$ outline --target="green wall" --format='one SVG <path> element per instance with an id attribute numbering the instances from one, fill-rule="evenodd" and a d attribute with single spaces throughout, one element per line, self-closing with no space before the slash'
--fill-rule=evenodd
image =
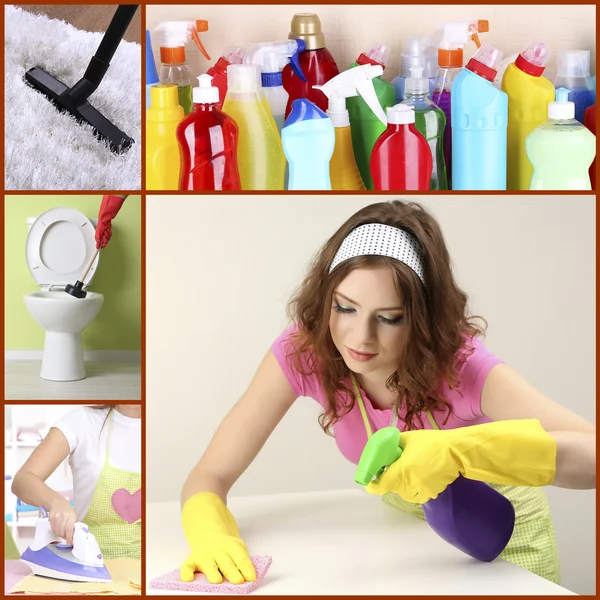
<path id="1" fill-rule="evenodd" d="M 104 302 L 99 314 L 83 334 L 84 350 L 141 350 L 141 196 L 129 196 L 112 224 L 112 237 L 105 249 L 101 250 L 97 271 L 89 290 L 104 294 Z M 27 311 L 23 296 L 39 289 L 33 279 L 27 266 L 25 249 L 28 230 L 26 218 L 39 215 L 51 208 L 64 206 L 77 209 L 91 219 L 97 217 L 102 195 L 6 195 L 5 200 L 5 350 L 43 350 L 44 332 Z"/>

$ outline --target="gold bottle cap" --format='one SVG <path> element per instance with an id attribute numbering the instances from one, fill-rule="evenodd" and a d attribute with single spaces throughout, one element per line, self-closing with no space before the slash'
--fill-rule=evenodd
<path id="1" fill-rule="evenodd" d="M 319 16 L 313 13 L 298 13 L 293 16 L 291 23 L 291 31 L 288 37 L 290 39 L 302 39 L 306 45 L 306 50 L 317 50 L 325 47 L 325 37 L 322 31 Z"/>

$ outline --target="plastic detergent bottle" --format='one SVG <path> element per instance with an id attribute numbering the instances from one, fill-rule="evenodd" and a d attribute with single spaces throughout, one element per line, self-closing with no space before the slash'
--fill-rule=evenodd
<path id="1" fill-rule="evenodd" d="M 194 110 L 178 125 L 176 133 L 181 157 L 180 190 L 242 190 L 237 163 L 237 148 L 238 128 L 233 120 L 220 110 L 219 91 L 217 87 L 211 85 L 211 75 L 205 74 L 198 77 L 199 85 L 193 89 Z"/>
<path id="2" fill-rule="evenodd" d="M 443 110 L 446 118 L 446 125 L 444 135 L 444 152 L 446 163 L 446 169 L 448 181 L 448 189 L 452 189 L 452 146 L 451 123 L 451 92 L 454 79 L 463 67 L 463 48 L 472 39 L 475 43 L 478 49 L 481 45 L 478 34 L 489 31 L 489 24 L 487 20 L 445 23 L 423 41 L 424 47 L 433 46 L 437 47 L 438 61 L 439 67 L 437 72 L 435 86 L 432 98 L 433 102 Z"/>
<path id="3" fill-rule="evenodd" d="M 211 60 L 200 40 L 198 33 L 208 30 L 208 21 L 196 20 L 198 21 L 165 21 L 160 23 L 154 31 L 159 36 L 161 64 L 159 72 L 160 83 L 177 85 L 179 101 L 186 115 L 192 111 L 192 87 L 195 82 L 192 71 L 186 61 L 185 45 L 192 38 L 206 59 Z"/>
<path id="4" fill-rule="evenodd" d="M 453 160 L 452 165 L 453 190 L 506 190 L 506 167 L 508 95 L 495 87 L 493 83 L 502 56 L 501 52 L 486 44 L 477 50 L 474 56 L 455 78 L 451 98 Z"/>
<path id="5" fill-rule="evenodd" d="M 261 84 L 261 74 L 259 65 L 232 64 L 227 68 L 228 80 L 228 90 L 222 110 L 233 119 L 237 125 L 239 132 L 237 158 L 242 190 L 284 190 L 284 172 L 286 163 L 279 133 Z"/>
<path id="6" fill-rule="evenodd" d="M 184 117 L 184 112 L 178 101 L 177 87 L 169 84 L 158 84 L 150 88 L 151 103 L 146 112 L 146 184 L 147 190 L 177 190 L 179 186 L 180 170 L 180 156 L 176 133 L 177 127 Z"/>
<path id="7" fill-rule="evenodd" d="M 359 171 L 366 188 L 372 191 L 373 187 L 370 171 L 370 159 L 373 147 L 376 141 L 386 129 L 385 110 L 395 104 L 395 90 L 390 83 L 377 76 L 371 80 L 377 100 L 377 106 L 382 108 L 377 112 L 362 95 L 349 96 L 346 103 L 350 119 L 350 129 L 354 154 Z M 356 62 L 352 64 L 350 68 L 365 65 L 380 66 L 384 70 L 390 54 L 390 48 L 374 42 L 365 52 L 361 53 Z M 337 189 L 334 184 L 332 179 L 333 189 Z M 338 188 L 342 189 L 358 189 L 356 188 Z M 334 152 L 334 160 L 337 153 Z"/>
<path id="8" fill-rule="evenodd" d="M 587 108 L 595 103 L 595 92 L 592 80 L 590 76 L 590 51 L 566 51 L 559 53 L 558 62 L 557 75 L 554 82 L 556 89 L 561 87 L 570 89 L 569 100 L 575 104 L 575 119 L 581 123 L 584 123 L 584 113 Z"/>
<path id="9" fill-rule="evenodd" d="M 585 111 L 584 119 L 584 123 L 587 128 L 596 136 L 596 104 L 594 104 Z M 589 171 L 591 183 L 592 190 L 596 190 L 596 160 L 595 157 L 593 161 Z"/>
<path id="10" fill-rule="evenodd" d="M 244 55 L 244 64 L 253 64 L 261 66 L 261 80 L 263 89 L 280 134 L 285 120 L 285 113 L 289 96 L 283 85 L 282 69 L 289 63 L 293 72 L 301 81 L 306 82 L 306 78 L 302 72 L 299 63 L 299 54 L 305 51 L 306 47 L 304 40 L 291 39 L 282 41 L 258 43 L 250 47 Z"/>
<path id="11" fill-rule="evenodd" d="M 346 108 L 347 99 L 359 96 L 364 100 L 366 106 L 382 126 L 380 134 L 384 131 L 387 124 L 386 116 L 379 102 L 374 85 L 375 78 L 380 77 L 384 68 L 380 65 L 365 64 L 360 66 L 356 66 L 338 75 L 322 86 L 318 86 L 327 97 L 329 106 L 326 114 L 331 118 L 335 131 L 335 147 L 330 164 L 331 190 L 364 190 L 365 186 L 355 158 L 357 153 L 353 150 L 354 138 L 351 133 L 355 126 L 351 124 L 349 112 Z M 372 140 L 374 145 L 379 135 Z M 367 157 L 370 161 L 370 150 Z"/>
<path id="12" fill-rule="evenodd" d="M 148 109 L 150 105 L 150 87 L 159 83 L 159 79 L 153 55 L 152 51 L 150 31 L 146 30 L 146 71 L 146 108 Z"/>
<path id="13" fill-rule="evenodd" d="M 335 139 L 334 127 L 330 118 L 313 103 L 306 99 L 296 99 L 292 105 L 292 110 L 282 129 L 282 141 L 285 154 L 289 164 L 289 190 L 331 190 L 330 170 L 329 165 L 334 149 Z"/>
<path id="14" fill-rule="evenodd" d="M 434 46 L 425 47 L 424 42 L 419 38 L 413 37 L 405 40 L 400 58 L 400 66 L 399 75 L 394 78 L 391 82 L 395 89 L 395 102 L 400 104 L 405 98 L 405 83 L 407 78 L 411 76 L 411 67 L 423 67 L 423 77 L 428 78 L 428 94 L 431 99 L 433 95 L 438 67 L 437 54 L 437 48 Z"/>
<path id="15" fill-rule="evenodd" d="M 327 98 L 313 86 L 325 84 L 330 79 L 339 74 L 339 70 L 332 55 L 325 46 L 325 37 L 322 32 L 320 19 L 315 13 L 300 13 L 293 16 L 291 23 L 291 31 L 288 37 L 290 39 L 303 40 L 307 50 L 299 55 L 299 66 L 306 79 L 306 82 L 297 76 L 290 65 L 285 66 L 282 73 L 283 85 L 289 96 L 285 116 L 289 115 L 293 100 L 300 98 L 306 98 L 313 102 L 324 112 L 327 108 Z"/>
<path id="16" fill-rule="evenodd" d="M 532 179 L 529 190 L 591 190 L 589 169 L 594 159 L 596 150 L 596 137 L 583 125 L 575 119 L 575 103 L 568 101 L 569 90 L 560 87 L 556 92 L 556 101 L 550 103 L 548 109 L 548 120 L 538 126 L 526 139 L 526 147 L 527 155 L 533 167 Z"/>
<path id="17" fill-rule="evenodd" d="M 532 168 L 526 154 L 525 141 L 528 135 L 547 118 L 548 106 L 554 99 L 554 85 L 542 75 L 549 60 L 550 51 L 544 42 L 530 42 L 517 57 L 515 61 L 507 66 L 502 79 L 501 88 L 508 96 L 507 161 L 507 190 L 528 190 L 531 180 Z"/>
<path id="18" fill-rule="evenodd" d="M 415 127 L 423 136 L 429 145 L 433 162 L 432 173 L 429 188 L 431 190 L 447 190 L 447 179 L 444 155 L 443 137 L 445 128 L 445 116 L 442 110 L 428 98 L 429 90 L 429 79 L 423 76 L 423 66 L 410 68 L 411 77 L 407 78 L 405 84 L 405 100 L 401 103 L 413 108 L 415 115 Z"/>
<path id="19" fill-rule="evenodd" d="M 429 190 L 432 168 L 432 155 L 428 144 L 422 134 L 418 132 L 415 126 L 415 113 L 412 107 L 402 103 L 386 109 L 388 123 L 386 131 L 382 134 L 375 144 L 371 159 L 371 172 L 375 190 L 407 191 L 412 190 Z"/>
<path id="20" fill-rule="evenodd" d="M 212 85 L 218 88 L 219 92 L 219 101 L 222 106 L 227 92 L 227 67 L 232 64 L 240 64 L 243 62 L 244 50 L 241 46 L 234 45 L 228 47 L 219 58 L 215 64 L 206 73 L 212 77 Z"/>

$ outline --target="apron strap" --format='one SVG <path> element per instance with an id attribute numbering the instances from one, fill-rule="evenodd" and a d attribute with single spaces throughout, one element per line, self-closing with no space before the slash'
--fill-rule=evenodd
<path id="1" fill-rule="evenodd" d="M 112 406 L 109 410 L 109 425 L 107 437 L 107 443 L 105 461 L 104 466 L 109 466 L 110 448 L 111 437 L 113 421 L 113 411 L 116 409 Z"/>

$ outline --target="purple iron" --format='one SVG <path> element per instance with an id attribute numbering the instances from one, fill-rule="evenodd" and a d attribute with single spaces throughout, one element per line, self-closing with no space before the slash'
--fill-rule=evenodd
<path id="1" fill-rule="evenodd" d="M 40 508 L 41 517 L 37 519 L 34 540 L 21 556 L 21 560 L 31 568 L 34 574 L 56 579 L 79 582 L 112 582 L 111 576 L 105 566 L 103 558 L 95 536 L 90 533 L 86 525 L 80 522 L 74 524 L 73 545 L 67 545 L 65 540 L 56 536 L 52 531 L 46 509 Z"/>
<path id="2" fill-rule="evenodd" d="M 422 505 L 427 522 L 434 531 L 447 542 L 468 555 L 480 561 L 491 562 L 504 550 L 512 535 L 515 522 L 515 511 L 511 502 L 500 493 L 484 482 L 472 480 L 460 476 L 435 498 Z M 375 477 L 379 477 L 387 467 L 400 458 L 402 451 L 400 445 L 400 431 L 395 427 L 385 427 L 374 433 L 369 439 L 361 456 L 355 478 L 356 483 L 366 486 Z"/>

